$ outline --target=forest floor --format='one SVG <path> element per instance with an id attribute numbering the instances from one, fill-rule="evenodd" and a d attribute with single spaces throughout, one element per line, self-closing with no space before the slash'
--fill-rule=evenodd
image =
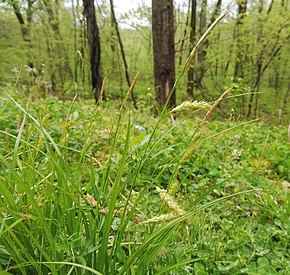
<path id="1" fill-rule="evenodd" d="M 247 122 L 215 119 L 213 113 L 211 121 L 202 121 L 200 113 L 169 114 L 160 119 L 152 114 L 150 106 L 135 110 L 114 102 L 105 102 L 98 106 L 90 102 L 77 101 L 73 102 L 51 99 L 26 102 L 6 97 L 0 100 L 0 270 L 1 274 L 103 274 L 289 274 L 290 266 L 290 203 L 290 147 L 286 125 L 272 126 L 257 121 Z"/>

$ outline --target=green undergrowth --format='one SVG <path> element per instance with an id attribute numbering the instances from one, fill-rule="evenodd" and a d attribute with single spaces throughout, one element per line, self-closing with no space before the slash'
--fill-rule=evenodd
<path id="1" fill-rule="evenodd" d="M 113 102 L 104 102 L 97 106 L 87 101 L 60 101 L 54 98 L 27 101 L 16 95 L 9 96 L 9 92 L 1 97 L 0 107 L 0 274 L 286 274 L 290 268 L 289 207 L 290 153 L 286 126 L 273 127 L 259 122 L 210 121 L 203 119 L 207 111 L 205 107 L 197 112 L 161 114 L 161 118 L 153 116 L 148 106 L 138 110 Z"/>

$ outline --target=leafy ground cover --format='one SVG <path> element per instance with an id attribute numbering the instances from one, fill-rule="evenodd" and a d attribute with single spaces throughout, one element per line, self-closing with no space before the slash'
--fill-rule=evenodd
<path id="1" fill-rule="evenodd" d="M 16 96 L 2 95 L 0 103 L 0 192 L 0 274 L 261 274 L 288 274 L 290 267 L 290 231 L 289 212 L 290 152 L 286 126 L 272 127 L 261 122 L 213 121 L 202 120 L 208 106 L 204 106 L 200 112 L 174 113 L 164 114 L 161 119 L 152 115 L 148 107 L 136 110 L 110 102 L 103 102 L 99 107 L 88 101 L 60 101 L 53 98 L 45 100 L 25 101 Z"/>

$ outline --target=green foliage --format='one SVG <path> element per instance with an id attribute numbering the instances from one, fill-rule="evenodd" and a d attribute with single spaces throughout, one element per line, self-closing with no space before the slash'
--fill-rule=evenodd
<path id="1" fill-rule="evenodd" d="M 270 9 L 269 3 L 265 3 L 262 11 L 258 13 L 258 2 L 248 3 L 248 11 L 237 31 L 236 17 L 237 5 L 233 0 L 225 9 L 234 12 L 222 22 L 206 41 L 206 53 L 202 65 L 194 59 L 192 63 L 196 76 L 200 75 L 201 66 L 205 66 L 204 76 L 199 86 L 195 82 L 194 99 L 200 100 L 213 101 L 222 93 L 224 87 L 235 85 L 238 97 L 223 106 L 218 114 L 226 118 L 234 108 L 236 117 L 247 117 L 250 101 L 253 105 L 251 115 L 270 122 L 288 123 L 289 111 L 289 98 L 287 72 L 289 65 L 289 3 L 282 7 L 281 1 L 274 1 Z M 0 57 L 1 61 L 0 74 L 0 81 L 16 85 L 19 92 L 46 97 L 53 95 L 63 99 L 72 98 L 76 93 L 83 98 L 92 97 L 90 81 L 90 70 L 88 49 L 81 3 L 73 1 L 72 5 L 63 5 L 58 1 L 34 1 L 30 7 L 26 1 L 19 1 L 20 10 L 28 30 L 30 42 L 24 42 L 20 25 L 16 18 L 10 0 L 1 4 L 0 17 Z M 131 82 L 136 72 L 140 73 L 139 78 L 144 87 L 135 90 L 138 104 L 142 105 L 149 86 L 153 91 L 154 84 L 153 73 L 153 59 L 151 37 L 151 8 L 142 3 L 137 8 L 119 16 L 118 22 L 126 56 Z M 109 98 L 123 98 L 128 88 L 124 68 L 116 35 L 111 23 L 108 1 L 102 1 L 98 4 L 97 19 L 100 29 L 102 74 L 106 78 L 105 95 Z M 188 7 L 176 3 L 175 16 L 176 70 L 178 75 L 189 52 L 189 35 L 190 29 L 186 22 L 188 15 Z M 189 100 L 186 92 L 187 80 L 185 75 L 179 82 L 177 89 L 177 102 Z M 235 65 L 238 61 L 242 63 L 243 74 L 235 77 Z M 208 22 L 214 9 L 213 4 L 209 3 L 206 11 Z M 257 86 L 259 62 L 261 62 L 263 72 Z M 30 70 L 27 66 L 31 60 L 35 70 Z M 244 89 L 248 90 L 242 97 L 239 93 Z M 201 33 L 197 33 L 196 40 L 200 39 Z M 197 31 L 200 23 L 197 22 Z"/>
<path id="2" fill-rule="evenodd" d="M 286 274 L 289 269 L 289 183 L 290 179 L 289 146 L 286 126 L 271 127 L 256 121 L 238 123 L 239 117 L 236 110 L 240 104 L 235 100 L 243 97 L 247 91 L 248 83 L 243 79 L 229 79 L 233 88 L 233 111 L 228 112 L 224 104 L 221 109 L 229 119 L 222 122 L 208 122 L 208 118 L 229 93 L 229 89 L 213 102 L 203 101 L 187 101 L 170 111 L 165 107 L 157 117 L 152 116 L 155 106 L 149 82 L 145 81 L 142 87 L 135 87 L 142 95 L 138 105 L 140 110 L 132 110 L 126 101 L 129 96 L 129 91 L 123 103 L 107 99 L 96 105 L 76 97 L 70 102 L 50 97 L 42 74 L 32 81 L 30 71 L 25 93 L 19 93 L 19 81 L 12 87 L 1 88 L 0 119 L 0 181 L 0 273 L 7 274 L 226 274 Z M 195 49 L 186 62 L 173 89 L 177 86 L 195 54 Z M 48 46 L 52 49 L 60 43 L 57 39 Z M 48 69 L 53 71 L 59 66 L 55 64 Z M 84 92 L 86 83 L 79 88 Z M 87 57 L 79 51 L 81 58 Z"/>
<path id="3" fill-rule="evenodd" d="M 1 102 L 1 122 L 0 201 L 0 269 L 11 274 L 67 274 L 186 274 L 222 274 L 229 273 L 264 274 L 287 273 L 289 266 L 289 194 L 288 187 L 282 182 L 289 182 L 289 146 L 285 127 L 270 128 L 263 123 L 205 123 L 196 116 L 179 114 L 174 121 L 167 115 L 160 119 L 152 117 L 147 106 L 142 112 L 125 108 L 117 109 L 112 102 L 107 101 L 98 106 L 79 100 L 72 102 L 61 102 L 54 99 L 27 102 L 23 97 L 17 97 L 18 106 L 6 95 Z M 166 190 L 174 180 L 179 181 L 174 197 L 166 196 Z M 186 152 L 192 152 L 185 161 L 180 162 Z M 177 204 L 180 209 L 168 218 Z M 201 134 L 199 138 L 192 138 L 199 129 Z M 158 195 L 162 191 L 163 199 Z"/>

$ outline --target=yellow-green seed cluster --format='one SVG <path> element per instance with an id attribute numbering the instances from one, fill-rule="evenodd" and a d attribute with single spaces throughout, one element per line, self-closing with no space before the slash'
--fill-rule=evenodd
<path id="1" fill-rule="evenodd" d="M 198 101 L 194 100 L 196 101 L 185 101 L 171 110 L 172 113 L 181 112 L 190 112 L 203 109 L 208 110 L 212 107 L 208 102 L 204 101 Z"/>
<path id="2" fill-rule="evenodd" d="M 147 220 L 143 223 L 153 223 L 164 222 L 175 218 L 183 215 L 186 213 L 178 204 L 174 198 L 174 197 L 169 194 L 168 193 L 165 189 L 162 189 L 158 187 L 156 187 L 156 189 L 160 197 L 163 202 L 168 208 L 170 212 L 166 214 L 159 215 Z"/>

